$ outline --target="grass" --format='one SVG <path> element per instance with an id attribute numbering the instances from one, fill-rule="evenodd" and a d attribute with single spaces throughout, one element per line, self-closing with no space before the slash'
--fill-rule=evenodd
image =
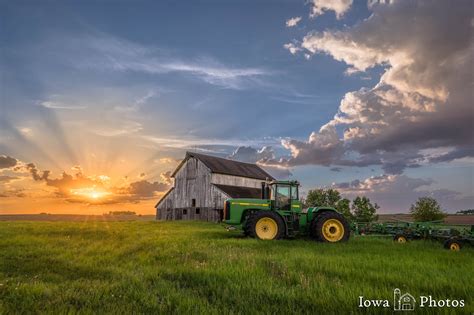
<path id="1" fill-rule="evenodd" d="M 444 309 L 450 312 L 473 313 L 474 271 L 474 250 L 466 247 L 460 252 L 445 251 L 440 243 L 424 241 L 396 244 L 387 238 L 357 237 L 344 244 L 323 244 L 304 239 L 273 241 L 260 241 L 241 237 L 238 232 L 227 232 L 221 225 L 197 222 L 12 222 L 0 222 L 0 314 L 19 313 L 189 313 L 232 314 L 277 313 L 318 313 L 339 314 L 381 312 L 380 308 L 358 309 L 358 296 L 362 295 L 368 299 L 392 299 L 393 289 L 397 287 L 414 295 L 431 295 L 437 299 L 465 299 L 465 309 Z M 426 313 L 440 313 L 440 309 L 417 309 Z"/>

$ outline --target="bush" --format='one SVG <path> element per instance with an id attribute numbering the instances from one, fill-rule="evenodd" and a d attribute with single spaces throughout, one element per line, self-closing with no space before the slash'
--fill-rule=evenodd
<path id="1" fill-rule="evenodd" d="M 353 200 L 352 207 L 354 217 L 355 221 L 360 222 L 372 222 L 378 220 L 378 215 L 376 215 L 376 211 L 380 208 L 376 203 L 372 204 L 369 198 L 365 197 L 358 197 Z"/>
<path id="2" fill-rule="evenodd" d="M 437 200 L 431 197 L 422 197 L 417 200 L 415 204 L 411 205 L 410 212 L 413 217 L 416 221 L 432 221 L 439 220 L 443 219 L 446 215 L 442 210 Z"/>

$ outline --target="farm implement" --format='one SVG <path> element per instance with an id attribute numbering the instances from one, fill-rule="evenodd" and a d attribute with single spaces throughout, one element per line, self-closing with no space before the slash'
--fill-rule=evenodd
<path id="1" fill-rule="evenodd" d="M 234 227 L 240 227 L 247 236 L 265 240 L 271 240 L 300 235 L 308 235 L 320 242 L 333 242 L 348 241 L 350 234 L 350 226 L 344 216 L 331 207 L 311 207 L 304 210 L 299 198 L 299 183 L 295 181 L 273 181 L 269 182 L 262 182 L 262 194 L 261 199 L 226 199 L 224 206 L 224 223 Z"/>
<path id="2" fill-rule="evenodd" d="M 405 243 L 410 240 L 419 240 L 419 239 L 440 241 L 444 243 L 444 248 L 454 251 L 459 251 L 465 245 L 474 245 L 474 225 L 470 226 L 464 225 L 445 225 L 440 221 L 418 222 L 413 222 L 395 221 L 397 222 L 373 223 L 351 223 L 351 229 L 354 234 L 363 235 L 391 235 L 396 242 L 401 243 Z"/>

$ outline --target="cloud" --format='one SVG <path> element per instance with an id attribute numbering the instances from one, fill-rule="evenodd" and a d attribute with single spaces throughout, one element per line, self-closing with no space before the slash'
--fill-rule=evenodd
<path id="1" fill-rule="evenodd" d="M 297 46 L 295 45 L 297 44 L 292 43 L 288 43 L 283 46 L 283 47 L 288 50 L 289 50 L 290 53 L 294 55 L 300 51 L 304 50 L 303 49 Z"/>
<path id="2" fill-rule="evenodd" d="M 75 110 L 83 109 L 87 108 L 87 106 L 83 106 L 75 105 L 77 106 L 72 105 L 68 105 L 60 102 L 54 101 L 39 101 L 37 104 L 49 109 L 56 109 Z"/>
<path id="3" fill-rule="evenodd" d="M 171 179 L 172 171 L 168 171 L 160 174 L 160 179 L 161 177 L 162 182 L 169 186 L 172 185 L 173 181 L 172 177 Z"/>
<path id="4" fill-rule="evenodd" d="M 238 89 L 251 88 L 260 82 L 261 78 L 272 74 L 272 72 L 266 69 L 255 67 L 239 67 L 227 66 L 212 58 L 208 57 L 199 57 L 192 60 L 188 60 L 173 56 L 155 47 L 147 46 L 105 34 L 96 34 L 93 36 L 82 36 L 80 41 L 79 39 L 70 40 L 71 46 L 84 51 L 87 59 L 70 61 L 77 66 L 83 68 L 104 69 L 118 71 L 128 71 L 139 72 L 158 75 L 172 73 L 179 73 L 193 77 L 213 85 L 230 89 Z"/>
<path id="5" fill-rule="evenodd" d="M 332 11 L 336 14 L 336 18 L 339 19 L 349 10 L 352 4 L 352 0 L 312 0 L 311 4 L 311 8 L 310 17 L 314 18 L 325 13 L 327 11 Z"/>
<path id="6" fill-rule="evenodd" d="M 265 146 L 259 150 L 254 148 L 250 146 L 241 146 L 236 148 L 233 153 L 228 156 L 229 159 L 237 160 L 242 162 L 255 163 L 261 160 L 273 159 L 275 156 L 273 148 L 270 146 Z"/>
<path id="7" fill-rule="evenodd" d="M 131 121 L 123 120 L 118 125 L 118 127 L 111 124 L 108 125 L 104 124 L 102 126 L 93 128 L 89 130 L 95 134 L 105 137 L 113 137 L 126 135 L 136 133 L 142 130 L 143 128 L 141 123 L 135 121 Z"/>
<path id="8" fill-rule="evenodd" d="M 145 180 L 139 180 L 141 181 L 132 182 L 126 187 L 118 190 L 119 194 L 123 194 L 128 195 L 128 200 L 132 201 L 133 200 L 144 198 L 153 197 L 156 195 L 156 192 L 163 192 L 169 189 L 170 185 L 165 183 L 159 182 L 152 182 Z"/>
<path id="9" fill-rule="evenodd" d="M 474 156 L 474 147 L 470 146 L 465 146 L 467 147 L 462 147 L 453 149 L 446 153 L 435 156 L 430 158 L 429 160 L 434 163 L 450 161 L 467 157 L 471 157 Z"/>
<path id="10" fill-rule="evenodd" d="M 11 168 L 16 166 L 18 162 L 18 160 L 12 157 L 4 155 L 0 155 L 0 169 L 2 169 Z"/>
<path id="11" fill-rule="evenodd" d="M 114 109 L 121 112 L 135 112 L 139 110 L 141 106 L 145 104 L 152 98 L 156 96 L 156 93 L 153 91 L 149 91 L 143 96 L 136 99 L 131 105 L 127 106 L 115 106 Z"/>
<path id="12" fill-rule="evenodd" d="M 464 196 L 458 192 L 446 189 L 434 189 L 430 187 L 436 182 L 431 179 L 413 178 L 403 175 L 383 175 L 379 176 L 374 176 L 361 180 L 355 180 L 348 182 L 335 183 L 330 186 L 340 191 L 345 197 L 352 198 L 361 195 L 367 196 L 373 201 L 377 202 L 381 207 L 380 212 L 385 213 L 391 213 L 408 212 L 410 205 L 414 203 L 418 198 L 425 196 L 431 196 L 438 200 L 447 211 L 455 211 L 464 208 L 471 208 L 474 202 L 474 196 Z"/>
<path id="13" fill-rule="evenodd" d="M 278 165 L 267 165 L 266 161 L 275 159 L 275 152 L 271 146 L 265 146 L 261 149 L 257 149 L 250 146 L 241 146 L 236 148 L 232 154 L 231 154 L 226 158 L 244 162 L 257 164 L 274 177 L 278 179 L 285 179 L 291 176 L 292 174 L 288 168 L 289 167 Z"/>
<path id="14" fill-rule="evenodd" d="M 7 183 L 11 181 L 19 178 L 19 177 L 4 175 L 0 175 L 0 182 L 5 183 Z"/>
<path id="15" fill-rule="evenodd" d="M 468 65 L 472 64 L 474 44 L 472 40 L 471 5 L 470 1 L 459 1 L 455 6 L 443 1 L 429 2 L 392 1 L 370 5 L 371 17 L 352 27 L 341 30 L 308 33 L 297 48 L 305 49 L 309 54 L 326 54 L 348 65 L 347 73 L 362 72 L 374 67 L 382 67 L 384 71 L 378 83 L 372 87 L 346 93 L 334 118 L 312 133 L 306 141 L 286 139 L 281 144 L 290 151 L 291 157 L 268 163 L 292 166 L 308 164 L 344 166 L 357 166 L 380 165 L 388 173 L 399 174 L 407 167 L 416 167 L 423 163 L 447 162 L 456 158 L 474 156 L 472 145 L 474 138 L 472 127 L 474 112 L 472 108 L 472 69 Z M 425 150 L 452 147 L 452 152 L 436 157 L 425 154 Z"/>
<path id="16" fill-rule="evenodd" d="M 113 187 L 108 187 L 110 177 L 102 175 L 98 176 L 88 176 L 84 175 L 80 166 L 74 166 L 72 169 L 77 173 L 73 175 L 63 172 L 61 176 L 57 178 L 51 178 L 48 170 L 40 172 L 33 163 L 28 163 L 27 167 L 35 181 L 44 181 L 49 186 L 57 188 L 57 194 L 71 202 L 78 202 L 98 204 L 107 203 L 133 202 L 155 196 L 155 192 L 162 192 L 167 190 L 170 186 L 170 182 L 152 182 L 144 179 L 126 184 L 121 186 Z M 91 192 L 96 191 L 103 194 L 105 198 L 101 198 L 96 200 L 90 200 L 84 197 L 87 191 Z M 163 179 L 169 178 L 170 172 L 161 174 Z M 145 177 L 144 172 L 139 177 Z"/>
<path id="17" fill-rule="evenodd" d="M 297 26 L 297 25 L 302 19 L 302 17 L 295 17 L 288 19 L 286 22 L 286 27 L 293 27 Z"/>
<path id="18" fill-rule="evenodd" d="M 50 172 L 51 171 L 47 170 L 41 172 L 39 171 L 34 163 L 29 163 L 27 164 L 26 165 L 26 169 L 31 173 L 32 177 L 35 181 L 38 181 L 47 180 L 50 174 Z"/>

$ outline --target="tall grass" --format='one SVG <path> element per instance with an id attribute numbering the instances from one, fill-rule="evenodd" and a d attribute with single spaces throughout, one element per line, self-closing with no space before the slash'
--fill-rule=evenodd
<path id="1" fill-rule="evenodd" d="M 414 295 L 430 295 L 438 299 L 464 299 L 467 303 L 464 309 L 448 310 L 452 312 L 474 313 L 473 297 L 474 287 L 474 250 L 466 247 L 460 252 L 445 251 L 440 243 L 423 241 L 397 244 L 388 239 L 369 237 L 353 238 L 346 244 L 323 244 L 304 239 L 273 241 L 260 241 L 241 237 L 239 233 L 225 231 L 222 226 L 209 223 L 189 222 L 0 222 L 0 313 L 112 313 L 119 314 L 142 313 L 244 314 L 267 313 L 281 314 L 298 313 L 339 314 L 392 312 L 381 308 L 358 309 L 358 297 L 362 295 L 368 299 L 392 299 L 393 289 L 397 287 Z M 441 310 L 424 308 L 417 311 L 436 314 Z"/>

